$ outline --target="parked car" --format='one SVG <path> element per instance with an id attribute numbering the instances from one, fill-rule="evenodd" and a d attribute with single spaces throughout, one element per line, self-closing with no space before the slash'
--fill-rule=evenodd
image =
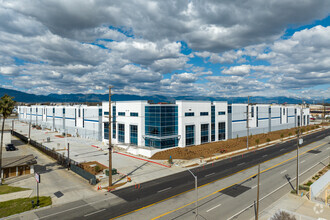
<path id="1" fill-rule="evenodd" d="M 18 149 L 12 144 L 7 144 L 6 147 L 6 151 L 14 151 Z"/>

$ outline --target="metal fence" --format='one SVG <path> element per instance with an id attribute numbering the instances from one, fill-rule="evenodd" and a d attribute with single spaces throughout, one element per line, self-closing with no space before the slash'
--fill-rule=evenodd
<path id="1" fill-rule="evenodd" d="M 33 140 L 30 140 L 30 145 L 31 145 L 36 148 L 40 151 L 56 160 L 58 164 L 66 168 L 70 167 L 71 170 L 86 179 L 91 183 L 89 184 L 95 185 L 96 183 L 96 176 L 84 170 L 79 163 L 71 159 L 70 159 L 64 155 L 57 152 Z M 28 143 L 28 138 L 23 135 L 12 130 L 11 133 L 15 136 L 22 140 L 24 143 Z"/>

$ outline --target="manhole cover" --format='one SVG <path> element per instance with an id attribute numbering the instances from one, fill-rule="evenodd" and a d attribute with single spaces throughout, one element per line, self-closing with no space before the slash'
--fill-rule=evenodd
<path id="1" fill-rule="evenodd" d="M 58 191 L 53 194 L 58 198 L 62 197 L 64 194 L 60 191 Z"/>

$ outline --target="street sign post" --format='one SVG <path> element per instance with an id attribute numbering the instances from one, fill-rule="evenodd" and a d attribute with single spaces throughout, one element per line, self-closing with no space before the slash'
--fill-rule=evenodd
<path id="1" fill-rule="evenodd" d="M 41 181 L 40 174 L 36 172 L 35 173 L 35 177 L 37 184 L 37 201 L 36 205 L 39 206 L 39 184 Z"/>

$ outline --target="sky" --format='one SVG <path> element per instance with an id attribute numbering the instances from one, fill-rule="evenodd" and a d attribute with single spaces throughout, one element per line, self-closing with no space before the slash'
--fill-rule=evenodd
<path id="1" fill-rule="evenodd" d="M 249 96 L 283 96 L 301 98 L 330 98 L 330 0 L 220 0 L 168 0 L 164 1 L 134 0 L 98 0 L 20 0 L 0 1 L 0 87 L 41 95 L 77 93 L 106 93 L 109 85 L 114 86 L 113 93 L 118 94 L 180 96 L 237 97 Z"/>

